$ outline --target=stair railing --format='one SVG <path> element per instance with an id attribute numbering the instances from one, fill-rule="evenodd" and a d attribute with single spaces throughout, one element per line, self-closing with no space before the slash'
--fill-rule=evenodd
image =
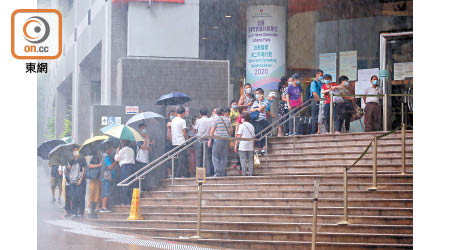
<path id="1" fill-rule="evenodd" d="M 358 163 L 368 152 L 371 146 L 373 146 L 372 155 L 373 159 L 372 170 L 372 186 L 368 188 L 368 191 L 378 191 L 377 182 L 377 148 L 378 140 L 384 137 L 401 130 L 401 146 L 402 164 L 402 168 L 401 175 L 406 175 L 405 148 L 406 125 L 403 118 L 404 116 L 404 107 L 403 102 L 401 106 L 402 112 L 402 123 L 400 128 L 397 128 L 389 132 L 374 136 L 373 138 L 365 149 L 352 165 L 344 168 L 343 175 L 343 183 L 344 215 L 344 219 L 337 224 L 340 225 L 346 225 L 350 224 L 348 217 L 348 171 Z"/>

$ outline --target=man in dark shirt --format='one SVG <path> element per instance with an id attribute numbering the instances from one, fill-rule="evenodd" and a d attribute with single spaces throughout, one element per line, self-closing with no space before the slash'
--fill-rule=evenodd
<path id="1" fill-rule="evenodd" d="M 85 196 L 86 183 L 84 179 L 85 168 L 87 167 L 86 160 L 80 157 L 79 153 L 78 148 L 74 148 L 73 153 L 73 159 L 69 161 L 67 168 L 69 169 L 69 179 L 70 183 L 72 207 L 72 218 L 77 218 L 81 217 L 84 211 L 84 202 Z"/>

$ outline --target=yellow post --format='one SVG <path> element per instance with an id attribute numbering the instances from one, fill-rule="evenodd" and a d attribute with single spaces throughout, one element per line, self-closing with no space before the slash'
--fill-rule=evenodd
<path id="1" fill-rule="evenodd" d="M 130 214 L 128 218 L 128 220 L 143 220 L 143 218 L 140 213 L 140 196 L 138 187 L 133 189 L 133 194 L 130 209 Z"/>
<path id="2" fill-rule="evenodd" d="M 375 191 L 378 189 L 377 186 L 377 142 L 378 138 L 375 136 L 374 135 L 373 144 L 373 183 L 372 187 L 368 188 L 369 191 Z"/>
<path id="3" fill-rule="evenodd" d="M 196 235 L 191 237 L 191 238 L 195 238 L 197 239 L 201 238 L 200 231 L 201 233 L 201 209 L 202 203 L 201 205 L 202 199 L 202 184 L 206 182 L 206 169 L 203 167 L 197 167 L 196 170 L 196 181 L 198 184 L 198 195 L 197 214 L 197 228 Z"/>
<path id="4" fill-rule="evenodd" d="M 351 223 L 348 220 L 348 183 L 348 179 L 347 174 L 348 170 L 347 166 L 344 170 L 344 220 L 340 222 L 338 222 L 338 225 L 347 225 Z"/>

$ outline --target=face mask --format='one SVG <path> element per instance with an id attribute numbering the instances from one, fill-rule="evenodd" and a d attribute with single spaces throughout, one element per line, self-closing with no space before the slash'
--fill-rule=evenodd
<path id="1" fill-rule="evenodd" d="M 143 130 L 142 128 L 142 133 L 146 134 L 147 132 L 148 131 L 144 128 Z"/>
<path id="2" fill-rule="evenodd" d="M 251 88 L 246 88 L 245 91 L 248 95 L 249 94 L 251 93 Z"/>
<path id="3" fill-rule="evenodd" d="M 170 117 L 171 122 L 174 118 L 174 116 L 170 116 Z"/>
<path id="4" fill-rule="evenodd" d="M 326 84 L 329 84 L 330 82 L 330 80 L 324 80 L 325 85 Z"/>
<path id="5" fill-rule="evenodd" d="M 232 105 L 232 109 L 237 109 L 238 107 L 238 105 Z"/>
<path id="6" fill-rule="evenodd" d="M 79 156 L 79 151 L 73 151 L 73 156 L 75 157 Z"/>
<path id="7" fill-rule="evenodd" d="M 347 80 L 344 84 L 345 87 L 348 87 L 349 86 L 349 82 Z"/>
<path id="8" fill-rule="evenodd" d="M 378 80 L 373 80 L 372 83 L 375 87 L 376 86 L 378 85 Z"/>
<path id="9" fill-rule="evenodd" d="M 317 79 L 321 82 L 323 82 L 323 76 L 321 76 Z"/>
<path id="10" fill-rule="evenodd" d="M 260 95 L 258 93 L 257 95 L 256 93 L 255 97 L 258 101 Z"/>
<path id="11" fill-rule="evenodd" d="M 292 82 L 288 82 L 288 86 L 292 85 Z"/>
<path id="12" fill-rule="evenodd" d="M 300 85 L 300 81 L 298 79 L 296 82 L 297 85 Z"/>

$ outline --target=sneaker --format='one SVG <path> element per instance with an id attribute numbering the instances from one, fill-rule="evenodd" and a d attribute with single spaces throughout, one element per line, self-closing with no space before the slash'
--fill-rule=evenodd
<path id="1" fill-rule="evenodd" d="M 255 149 L 254 154 L 259 154 L 259 152 L 260 151 L 256 150 Z"/>
<path id="2" fill-rule="evenodd" d="M 263 154 L 267 153 L 266 152 L 266 150 L 262 149 L 260 153 Z"/>
<path id="3" fill-rule="evenodd" d="M 106 208 L 101 208 L 100 211 L 100 213 L 110 213 L 111 211 Z"/>
<path id="4" fill-rule="evenodd" d="M 52 198 L 51 203 L 54 204 L 55 202 L 55 198 Z"/>
<path id="5" fill-rule="evenodd" d="M 72 214 L 72 218 L 71 216 L 72 220 L 77 219 L 77 215 L 76 214 Z"/>
<path id="6" fill-rule="evenodd" d="M 284 136 L 289 136 L 289 133 L 285 133 Z"/>

